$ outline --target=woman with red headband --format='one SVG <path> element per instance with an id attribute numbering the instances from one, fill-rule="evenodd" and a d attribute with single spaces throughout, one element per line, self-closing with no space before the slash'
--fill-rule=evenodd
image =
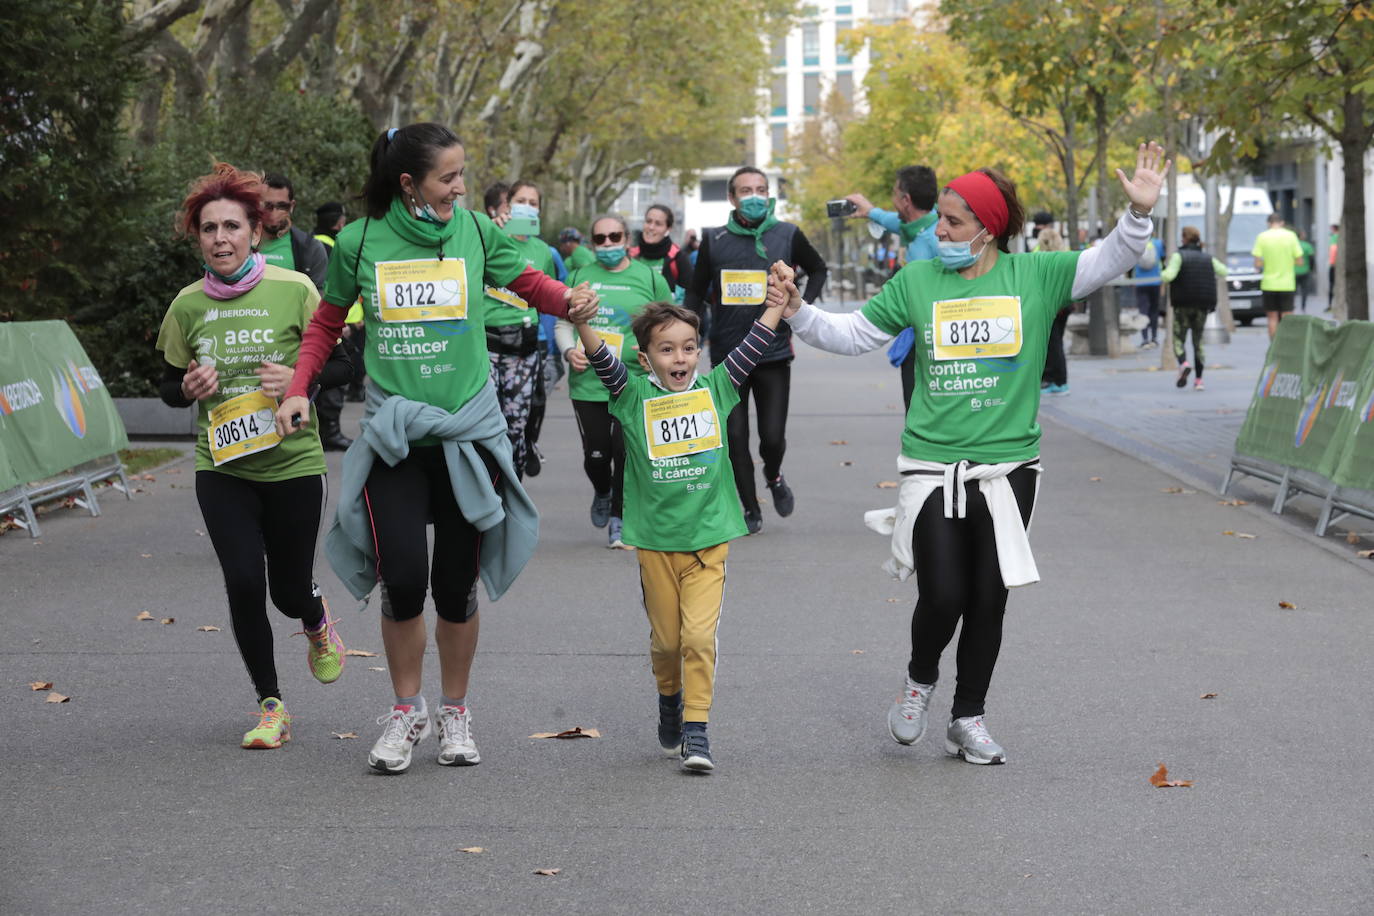
<path id="1" fill-rule="evenodd" d="M 787 299 L 792 330 L 805 342 L 830 352 L 853 355 L 879 348 L 908 326 L 916 331 L 917 386 L 907 414 L 898 466 L 903 478 L 898 507 L 866 514 L 868 525 L 892 537 L 892 556 L 885 568 L 902 580 L 916 573 L 920 592 L 911 623 L 912 652 L 903 691 L 888 713 L 889 732 L 898 743 L 913 744 L 923 736 L 941 654 L 963 618 L 957 653 L 958 670 L 946 740 L 947 752 L 975 764 L 1005 763 L 1008 755 L 990 736 L 983 720 L 985 698 L 999 651 L 1008 589 L 1039 581 L 1026 534 L 1038 488 L 1040 428 L 1036 420 L 1049 329 L 1062 302 L 1083 298 L 1135 264 L 1152 234 L 1151 213 L 1169 166 L 1158 144 L 1140 145 L 1133 177 L 1116 170 L 1130 205 L 1102 245 L 1082 252 L 1009 254 L 1008 243 L 1020 233 L 1025 214 L 1012 182 L 994 169 L 978 169 L 951 182 L 938 198 L 938 260 L 910 262 L 858 312 L 834 315 L 802 302 L 787 265 L 775 263 L 770 281 L 769 304 Z"/>

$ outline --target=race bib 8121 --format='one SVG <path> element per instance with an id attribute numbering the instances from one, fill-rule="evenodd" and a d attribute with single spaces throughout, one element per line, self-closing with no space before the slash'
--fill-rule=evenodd
<path id="1" fill-rule="evenodd" d="M 660 459 L 698 453 L 721 447 L 722 439 L 719 418 L 709 388 L 698 388 L 651 398 L 644 401 L 644 421 L 650 459 Z"/>

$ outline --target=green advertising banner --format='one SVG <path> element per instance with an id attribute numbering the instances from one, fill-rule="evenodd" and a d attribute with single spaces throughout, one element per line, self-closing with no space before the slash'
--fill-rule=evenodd
<path id="1" fill-rule="evenodd" d="M 62 321 L 0 323 L 0 492 L 58 474 L 84 462 L 105 456 L 129 445 L 124 426 L 103 383 L 71 329 Z"/>
<path id="2" fill-rule="evenodd" d="M 1271 344 L 1244 423 L 1235 444 L 1238 453 L 1317 473 L 1339 486 L 1374 491 L 1374 323 L 1354 320 L 1334 327 L 1314 316 L 1289 316 L 1282 321 Z"/>

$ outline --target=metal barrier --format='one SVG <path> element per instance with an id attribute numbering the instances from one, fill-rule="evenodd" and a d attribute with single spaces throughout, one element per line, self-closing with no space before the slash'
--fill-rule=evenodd
<path id="1" fill-rule="evenodd" d="M 94 484 L 109 479 L 114 487 L 124 493 L 127 499 L 132 499 L 132 493 L 117 453 L 83 463 L 61 475 L 10 489 L 0 494 L 0 514 L 11 514 L 16 524 L 27 531 L 33 539 L 41 536 L 35 505 L 78 493 L 75 504 L 87 510 L 92 517 L 100 517 L 101 511 L 94 489 Z"/>
<path id="2" fill-rule="evenodd" d="M 1219 491 L 1225 496 L 1237 475 L 1255 477 L 1275 484 L 1278 489 L 1270 511 L 1281 515 L 1289 502 L 1296 495 L 1309 495 L 1323 500 L 1314 530 L 1318 536 L 1324 536 L 1330 526 L 1352 516 L 1374 520 L 1374 492 L 1338 486 L 1317 473 L 1295 468 L 1237 453 L 1232 456 L 1230 466 Z"/>

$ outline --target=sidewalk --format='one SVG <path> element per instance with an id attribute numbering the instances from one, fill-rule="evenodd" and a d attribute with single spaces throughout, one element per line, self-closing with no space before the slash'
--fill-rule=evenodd
<path id="1" fill-rule="evenodd" d="M 945 757 L 938 725 L 920 746 L 900 748 L 885 733 L 885 712 L 902 681 L 915 588 L 880 573 L 885 542 L 862 526 L 862 512 L 891 502 L 901 413 L 899 378 L 879 354 L 846 360 L 798 347 L 786 470 L 799 504 L 789 520 L 765 510 L 763 534 L 732 544 L 712 742 L 721 769 L 705 779 L 683 775 L 655 747 L 653 690 L 634 554 L 605 549 L 605 532 L 590 527 L 576 430 L 565 393 L 554 396 L 544 435 L 545 471 L 529 485 L 544 517 L 539 554 L 501 603 L 482 601 L 483 635 L 471 692 L 481 767 L 439 768 L 428 740 L 404 777 L 370 773 L 364 759 L 391 696 L 384 656 L 352 658 L 337 685 L 314 684 L 287 621 L 274 615 L 282 684 L 295 719 L 294 740 L 279 752 L 240 751 L 254 699 L 230 635 L 221 583 L 184 462 L 156 473 L 133 502 L 112 500 L 101 519 L 54 512 L 40 541 L 0 536 L 0 711 L 11 768 L 0 788 L 0 912 L 31 914 L 284 912 L 661 913 L 1199 913 L 1363 913 L 1374 896 L 1374 822 L 1362 760 L 1374 754 L 1374 710 L 1366 685 L 1374 627 L 1367 576 L 1253 506 L 1231 508 L 1140 460 L 1048 419 L 1032 541 L 1043 582 L 1012 594 L 1001 661 L 989 700 L 989 725 L 1011 756 L 1006 767 L 973 767 Z M 358 614 L 322 560 L 316 570 L 349 647 L 382 653 L 375 608 Z M 560 743 L 527 736 L 574 726 L 597 727 L 605 737 Z M 1156 789 L 1147 780 L 1160 761 L 1194 788 Z M 1101 373 L 1104 385 L 1169 381 L 1155 373 Z M 947 712 L 955 665 L 950 648 L 934 709 Z M 27 685 L 51 680 L 72 702 L 50 705 Z M 1091 375 L 1077 360 L 1067 410 Z M 431 654 L 424 689 L 438 689 Z M 141 610 L 176 623 L 134 620 Z"/>

